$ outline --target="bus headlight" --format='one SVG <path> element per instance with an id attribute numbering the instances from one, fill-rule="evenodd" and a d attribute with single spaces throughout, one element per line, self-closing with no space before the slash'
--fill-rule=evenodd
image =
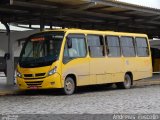
<path id="1" fill-rule="evenodd" d="M 57 72 L 57 67 L 56 65 L 53 69 L 48 72 L 48 76 L 52 75 Z"/>
<path id="2" fill-rule="evenodd" d="M 21 78 L 22 76 L 22 74 L 20 72 L 16 71 L 16 76 Z"/>

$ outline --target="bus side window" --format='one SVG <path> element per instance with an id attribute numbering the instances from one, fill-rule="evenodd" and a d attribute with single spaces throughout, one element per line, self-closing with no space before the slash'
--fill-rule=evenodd
<path id="1" fill-rule="evenodd" d="M 135 57 L 136 55 L 134 42 L 134 38 L 133 37 L 125 36 L 121 36 L 120 39 L 122 51 L 124 57 Z"/>
<path id="2" fill-rule="evenodd" d="M 113 36 L 109 35 L 105 37 L 106 46 L 108 57 L 120 57 L 121 55 L 120 45 L 119 38 L 118 36 Z"/>
<path id="3" fill-rule="evenodd" d="M 104 44 L 103 40 L 103 36 L 97 35 L 87 35 L 88 46 L 91 58 L 92 57 L 104 57 L 105 55 Z"/>
<path id="4" fill-rule="evenodd" d="M 72 58 L 73 57 L 77 57 L 78 55 L 76 54 L 78 54 L 75 48 L 74 49 L 73 39 L 71 37 L 67 37 L 67 39 L 64 50 L 64 57 L 68 57 Z"/>
<path id="5" fill-rule="evenodd" d="M 78 39 L 74 38 L 69 38 L 67 41 L 68 50 L 69 56 L 70 57 L 78 57 L 79 56 L 77 48 L 77 47 L 76 43 L 77 45 L 76 40 Z"/>
<path id="6" fill-rule="evenodd" d="M 65 53 L 63 54 L 65 54 L 69 57 L 76 57 L 77 56 L 77 52 L 75 48 L 74 49 L 74 45 L 72 45 L 73 43 L 73 39 L 69 37 L 67 37 L 67 40 L 65 48 Z"/>
<path id="7" fill-rule="evenodd" d="M 66 43 L 64 50 L 64 59 L 66 59 L 70 60 L 76 58 L 80 58 L 85 57 L 87 53 L 86 46 L 85 35 L 81 34 L 70 34 L 67 36 Z"/>
<path id="8" fill-rule="evenodd" d="M 148 46 L 147 39 L 145 38 L 140 37 L 136 37 L 136 40 L 135 38 L 136 42 L 137 54 L 139 57 L 148 57 L 150 55 Z"/>

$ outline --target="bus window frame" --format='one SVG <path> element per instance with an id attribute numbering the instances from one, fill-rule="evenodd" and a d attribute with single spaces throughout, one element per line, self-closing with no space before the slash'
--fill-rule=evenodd
<path id="1" fill-rule="evenodd" d="M 105 35 L 104 38 L 105 38 L 105 42 L 106 48 L 105 48 L 107 55 L 106 53 L 107 57 L 112 58 L 118 58 L 122 57 L 122 50 L 120 40 L 120 36 L 118 35 Z M 118 56 L 109 56 L 108 53 L 109 53 L 108 50 L 108 45 L 107 36 L 116 37 L 118 38 L 119 45 L 120 51 L 120 55 Z M 116 47 L 115 45 L 114 47 Z"/>
<path id="2" fill-rule="evenodd" d="M 73 59 L 78 59 L 78 58 L 86 58 L 88 54 L 87 43 L 86 43 L 86 35 L 84 33 L 69 33 L 64 37 L 65 38 L 65 44 L 64 44 L 64 48 L 63 48 L 63 58 L 62 58 L 63 64 L 65 64 L 73 60 Z M 68 50 L 67 40 L 70 39 L 72 37 L 72 38 L 76 38 L 76 36 L 81 35 L 85 37 L 80 37 L 80 38 L 84 38 L 85 48 L 86 49 L 86 53 L 84 57 L 71 57 L 69 56 L 69 50 Z M 66 57 L 67 58 L 67 61 L 65 63 L 64 58 L 65 58 L 64 53 L 65 52 L 65 47 L 67 47 L 67 54 L 68 54 L 68 56 Z M 75 37 L 72 37 L 72 35 L 75 36 Z M 71 35 L 69 36 L 69 35 Z M 71 37 L 70 36 L 71 36 Z"/>
<path id="3" fill-rule="evenodd" d="M 120 36 L 120 43 L 121 49 L 121 53 L 123 57 L 136 57 L 137 55 L 136 47 L 135 38 L 134 36 Z M 135 55 L 133 56 L 124 56 L 122 46 L 123 48 L 121 41 L 121 37 L 127 37 L 132 38 L 133 42 L 134 51 Z"/>
<path id="4" fill-rule="evenodd" d="M 91 59 L 92 58 L 105 58 L 106 56 L 105 42 L 104 35 L 100 34 L 92 34 L 88 33 L 90 34 L 86 34 L 86 39 L 87 45 L 88 53 Z M 97 57 L 93 56 L 95 57 L 91 56 L 91 54 L 88 43 L 88 37 L 89 35 L 102 37 L 102 39 L 103 45 L 101 45 L 103 48 L 103 56 L 95 56 Z M 99 46 L 94 46 L 97 47 Z"/>
<path id="5" fill-rule="evenodd" d="M 135 36 L 135 45 L 136 49 L 137 57 L 149 57 L 151 54 L 149 46 L 148 38 L 147 37 L 143 37 Z M 138 51 L 137 47 L 138 49 L 137 44 L 136 38 L 144 38 L 145 39 L 147 44 L 148 54 L 147 56 L 140 56 L 138 55 Z"/>

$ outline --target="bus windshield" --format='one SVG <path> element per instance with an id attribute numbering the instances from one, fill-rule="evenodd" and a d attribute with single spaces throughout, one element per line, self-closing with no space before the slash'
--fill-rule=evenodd
<path id="1" fill-rule="evenodd" d="M 45 33 L 41 33 L 30 36 L 24 45 L 20 55 L 19 64 L 22 67 L 26 68 L 33 67 L 37 67 L 48 66 L 50 65 L 59 58 L 60 50 L 62 42 L 64 36 L 64 32 L 43 32 Z"/>

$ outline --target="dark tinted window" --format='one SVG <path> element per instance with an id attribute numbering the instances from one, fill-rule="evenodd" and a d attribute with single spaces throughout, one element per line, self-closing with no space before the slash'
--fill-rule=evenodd
<path id="1" fill-rule="evenodd" d="M 119 37 L 117 36 L 106 36 L 106 44 L 107 48 L 106 46 L 108 56 L 111 57 L 117 57 L 121 56 L 120 45 L 119 41 Z"/>
<path id="2" fill-rule="evenodd" d="M 48 66 L 52 64 L 55 61 L 59 59 L 59 56 L 64 35 L 64 32 L 43 32 L 45 33 L 41 33 L 35 34 L 29 37 L 25 43 L 21 52 L 20 59 L 19 57 L 19 62 L 20 66 L 26 68 L 39 67 Z"/>
<path id="3" fill-rule="evenodd" d="M 104 49 L 103 36 L 95 35 L 88 35 L 87 37 L 88 45 L 91 58 L 92 57 L 101 57 L 105 56 L 104 51 Z"/>
<path id="4" fill-rule="evenodd" d="M 138 56 L 143 57 L 149 56 L 149 51 L 148 47 L 147 40 L 146 38 L 136 38 L 137 54 Z"/>
<path id="5" fill-rule="evenodd" d="M 133 57 L 137 54 L 135 54 L 134 39 L 131 37 L 122 37 L 120 38 L 121 44 L 122 52 L 125 57 Z"/>

